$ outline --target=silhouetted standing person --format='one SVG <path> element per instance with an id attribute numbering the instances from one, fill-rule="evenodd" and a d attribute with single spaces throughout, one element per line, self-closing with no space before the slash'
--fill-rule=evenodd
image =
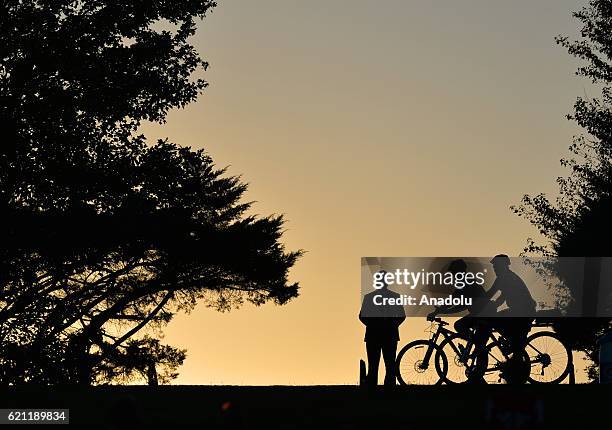
<path id="1" fill-rule="evenodd" d="M 387 283 L 383 281 L 383 287 L 365 295 L 359 317 L 360 321 L 366 326 L 365 340 L 368 360 L 367 382 L 369 386 L 376 386 L 378 382 L 378 374 L 381 352 L 385 363 L 385 377 L 384 382 L 385 386 L 392 386 L 396 385 L 395 363 L 397 348 L 397 344 L 399 340 L 399 327 L 405 319 L 405 313 L 402 305 L 389 304 L 389 299 L 394 300 L 399 299 L 400 295 L 388 289 Z M 381 273 L 386 274 L 383 270 Z"/>

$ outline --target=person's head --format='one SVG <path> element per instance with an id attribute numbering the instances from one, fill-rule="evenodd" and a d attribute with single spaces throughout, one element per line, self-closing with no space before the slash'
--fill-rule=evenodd
<path id="1" fill-rule="evenodd" d="M 448 272 L 450 272 L 454 274 L 461 273 L 465 273 L 467 270 L 467 265 L 463 259 L 457 259 L 452 261 L 451 261 L 448 268 Z"/>
<path id="2" fill-rule="evenodd" d="M 509 267 L 511 263 L 508 255 L 502 254 L 498 254 L 489 261 L 493 266 L 496 276 L 507 272 L 510 270 Z"/>
<path id="3" fill-rule="evenodd" d="M 388 284 L 385 278 L 388 272 L 384 270 L 380 270 L 375 273 L 374 278 L 374 284 L 375 288 L 380 289 L 387 288 Z"/>
<path id="4" fill-rule="evenodd" d="M 381 280 L 382 278 L 383 288 L 386 288 L 390 285 L 386 282 L 388 281 L 385 279 L 387 275 L 387 271 L 385 270 L 381 270 L 377 273 L 381 273 L 379 274 Z"/>

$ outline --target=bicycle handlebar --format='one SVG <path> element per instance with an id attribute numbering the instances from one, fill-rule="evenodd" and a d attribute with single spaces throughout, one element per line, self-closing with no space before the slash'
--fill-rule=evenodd
<path id="1" fill-rule="evenodd" d="M 449 324 L 449 323 L 445 321 L 442 318 L 438 317 L 437 317 L 432 320 L 432 321 L 437 323 L 443 326 L 445 326 Z"/>

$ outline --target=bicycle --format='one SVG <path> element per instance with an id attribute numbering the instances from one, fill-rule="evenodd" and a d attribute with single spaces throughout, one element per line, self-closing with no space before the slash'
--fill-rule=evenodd
<path id="1" fill-rule="evenodd" d="M 518 365 L 517 370 L 518 374 L 513 375 L 508 370 L 510 355 L 509 343 L 499 332 L 491 331 L 489 335 L 489 341 L 486 345 L 486 353 L 478 354 L 473 341 L 465 339 L 458 334 L 450 338 L 445 339 L 440 346 L 440 351 L 447 355 L 447 359 L 442 359 L 438 369 L 446 383 L 464 383 L 474 379 L 482 378 L 487 383 L 497 383 L 505 380 L 509 383 L 526 380 L 534 384 L 557 384 L 566 378 L 571 369 L 572 360 L 571 351 L 559 338 L 555 333 L 548 331 L 540 331 L 527 336 L 520 357 L 513 362 Z M 456 368 L 450 368 L 442 364 L 451 356 Z M 532 323 L 531 328 L 548 326 L 550 324 L 537 322 Z"/>
<path id="2" fill-rule="evenodd" d="M 508 370 L 509 356 L 508 341 L 495 331 L 491 330 L 485 352 L 479 352 L 471 339 L 466 339 L 457 333 L 446 328 L 448 324 L 440 318 L 435 318 L 431 324 L 438 324 L 437 330 L 433 331 L 429 340 L 420 340 L 409 343 L 400 350 L 396 361 L 398 381 L 403 385 L 427 383 L 432 384 L 458 384 L 476 380 L 483 380 L 488 383 L 500 382 L 504 380 L 511 382 L 517 381 Z M 553 384 L 561 382 L 570 373 L 571 363 L 571 350 L 565 346 L 555 333 L 547 331 L 533 333 L 528 336 L 520 359 L 513 362 L 520 364 L 520 372 L 526 373 L 518 376 L 518 380 L 525 379 L 534 384 Z M 536 320 L 531 327 L 548 327 L 549 323 L 540 323 Z M 431 369 L 432 357 L 434 361 L 435 377 Z"/>

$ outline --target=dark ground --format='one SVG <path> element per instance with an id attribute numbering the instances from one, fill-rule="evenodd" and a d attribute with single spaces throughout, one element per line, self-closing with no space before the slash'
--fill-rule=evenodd
<path id="1" fill-rule="evenodd" d="M 569 429 L 611 428 L 612 386 L 599 385 L 517 386 L 474 386 L 398 387 L 394 390 L 369 392 L 355 386 L 271 387 L 205 386 L 124 387 L 66 388 L 46 388 L 24 387 L 1 390 L 0 408 L 70 408 L 70 424 L 80 424 L 85 428 L 146 428 L 156 424 L 155 428 L 190 428 L 213 429 L 219 428 L 316 429 L 379 429 L 387 425 L 399 429 L 442 428 L 481 428 L 504 429 L 541 428 Z"/>

